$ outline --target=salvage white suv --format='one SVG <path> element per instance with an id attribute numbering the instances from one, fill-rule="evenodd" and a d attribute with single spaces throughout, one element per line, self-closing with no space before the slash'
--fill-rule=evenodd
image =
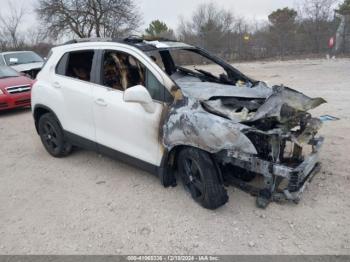
<path id="1" fill-rule="evenodd" d="M 158 175 L 164 187 L 175 186 L 177 174 L 181 177 L 185 187 L 196 201 L 206 208 L 215 209 L 229 201 L 225 186 L 234 185 L 256 196 L 258 207 L 265 207 L 272 201 L 299 201 L 301 193 L 319 169 L 318 154 L 324 139 L 315 137 L 321 125 L 320 119 L 312 118 L 307 111 L 326 102 L 320 98 L 312 99 L 298 92 L 283 86 L 268 87 L 265 83 L 249 78 L 227 63 L 202 49 L 178 42 L 168 41 L 148 41 L 135 37 L 118 41 L 97 39 L 75 41 L 53 48 L 46 64 L 39 74 L 32 91 L 32 107 L 36 127 L 45 148 L 54 158 L 68 155 L 74 146 L 95 150 L 130 163 Z M 264 177 L 262 186 L 256 187 L 249 183 L 258 174 Z"/>

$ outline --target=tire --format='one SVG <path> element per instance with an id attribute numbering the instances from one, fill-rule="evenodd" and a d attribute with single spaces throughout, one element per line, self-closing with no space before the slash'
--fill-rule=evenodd
<path id="1" fill-rule="evenodd" d="M 54 157 L 60 158 L 66 156 L 70 154 L 72 150 L 72 146 L 65 140 L 63 131 L 58 122 L 55 116 L 51 113 L 47 113 L 40 117 L 39 122 L 39 134 L 42 142 L 47 152 Z"/>
<path id="2" fill-rule="evenodd" d="M 209 209 L 214 210 L 222 206 L 228 202 L 228 197 L 227 192 L 223 185 L 220 183 L 218 171 L 210 156 L 207 152 L 194 148 L 184 148 L 179 154 L 177 163 L 178 167 L 178 171 L 181 176 L 185 189 L 190 192 L 193 199 L 203 207 Z"/>
<path id="3" fill-rule="evenodd" d="M 225 176 L 232 176 L 245 182 L 250 182 L 254 180 L 256 178 L 257 174 L 252 172 L 250 172 L 242 168 L 238 167 L 229 164 L 224 166 L 223 166 L 222 170 Z"/>

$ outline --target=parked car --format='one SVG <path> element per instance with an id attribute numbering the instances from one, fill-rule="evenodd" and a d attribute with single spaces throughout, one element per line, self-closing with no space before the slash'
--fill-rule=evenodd
<path id="1" fill-rule="evenodd" d="M 23 76 L 12 68 L 4 66 L 0 66 L 0 111 L 5 110 L 22 107 L 26 107 L 31 105 L 31 89 L 33 82 L 33 80 L 27 77 Z"/>
<path id="2" fill-rule="evenodd" d="M 44 60 L 39 55 L 34 52 L 30 51 L 15 51 L 13 52 L 8 52 L 0 53 L 0 66 L 4 65 L 9 66 L 16 70 L 17 71 L 27 75 L 28 76 L 33 79 L 35 79 L 37 74 L 41 69 L 44 63 Z"/>
<path id="3" fill-rule="evenodd" d="M 219 58 L 200 48 L 183 43 L 170 41 L 149 41 L 139 38 L 132 37 L 121 41 L 105 40 L 87 40 L 73 41 L 68 44 L 53 48 L 50 58 L 38 76 L 32 92 L 32 107 L 36 129 L 46 150 L 54 157 L 68 156 L 74 146 L 95 150 L 130 163 L 158 175 L 163 185 L 167 187 L 176 185 L 176 173 L 181 177 L 184 185 L 194 199 L 205 208 L 215 209 L 225 204 L 229 200 L 225 186 L 234 185 L 257 196 L 257 206 L 264 208 L 272 201 L 299 201 L 302 192 L 319 169 L 318 154 L 324 138 L 316 137 L 322 121 L 311 116 L 307 111 L 326 102 L 321 98 L 313 99 L 284 86 L 269 87 L 263 82 L 253 80 Z M 265 177 L 262 187 L 256 187 L 249 183 L 257 174 Z"/>

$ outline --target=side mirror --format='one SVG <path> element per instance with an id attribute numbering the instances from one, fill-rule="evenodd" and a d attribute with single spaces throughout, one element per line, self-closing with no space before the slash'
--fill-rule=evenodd
<path id="1" fill-rule="evenodd" d="M 145 87 L 141 85 L 131 87 L 124 92 L 124 101 L 126 102 L 130 102 L 139 103 L 142 105 L 146 112 L 150 113 L 154 113 L 156 108 L 152 98 L 148 91 Z"/>

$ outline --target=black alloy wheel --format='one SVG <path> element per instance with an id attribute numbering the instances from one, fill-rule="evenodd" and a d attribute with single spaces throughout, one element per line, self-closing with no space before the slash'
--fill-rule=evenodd
<path id="1" fill-rule="evenodd" d="M 50 113 L 47 113 L 40 118 L 39 123 L 39 134 L 42 142 L 45 148 L 49 154 L 55 157 L 61 157 L 66 156 L 72 151 L 72 146 L 65 140 L 64 136 L 63 131 L 54 115 Z"/>

